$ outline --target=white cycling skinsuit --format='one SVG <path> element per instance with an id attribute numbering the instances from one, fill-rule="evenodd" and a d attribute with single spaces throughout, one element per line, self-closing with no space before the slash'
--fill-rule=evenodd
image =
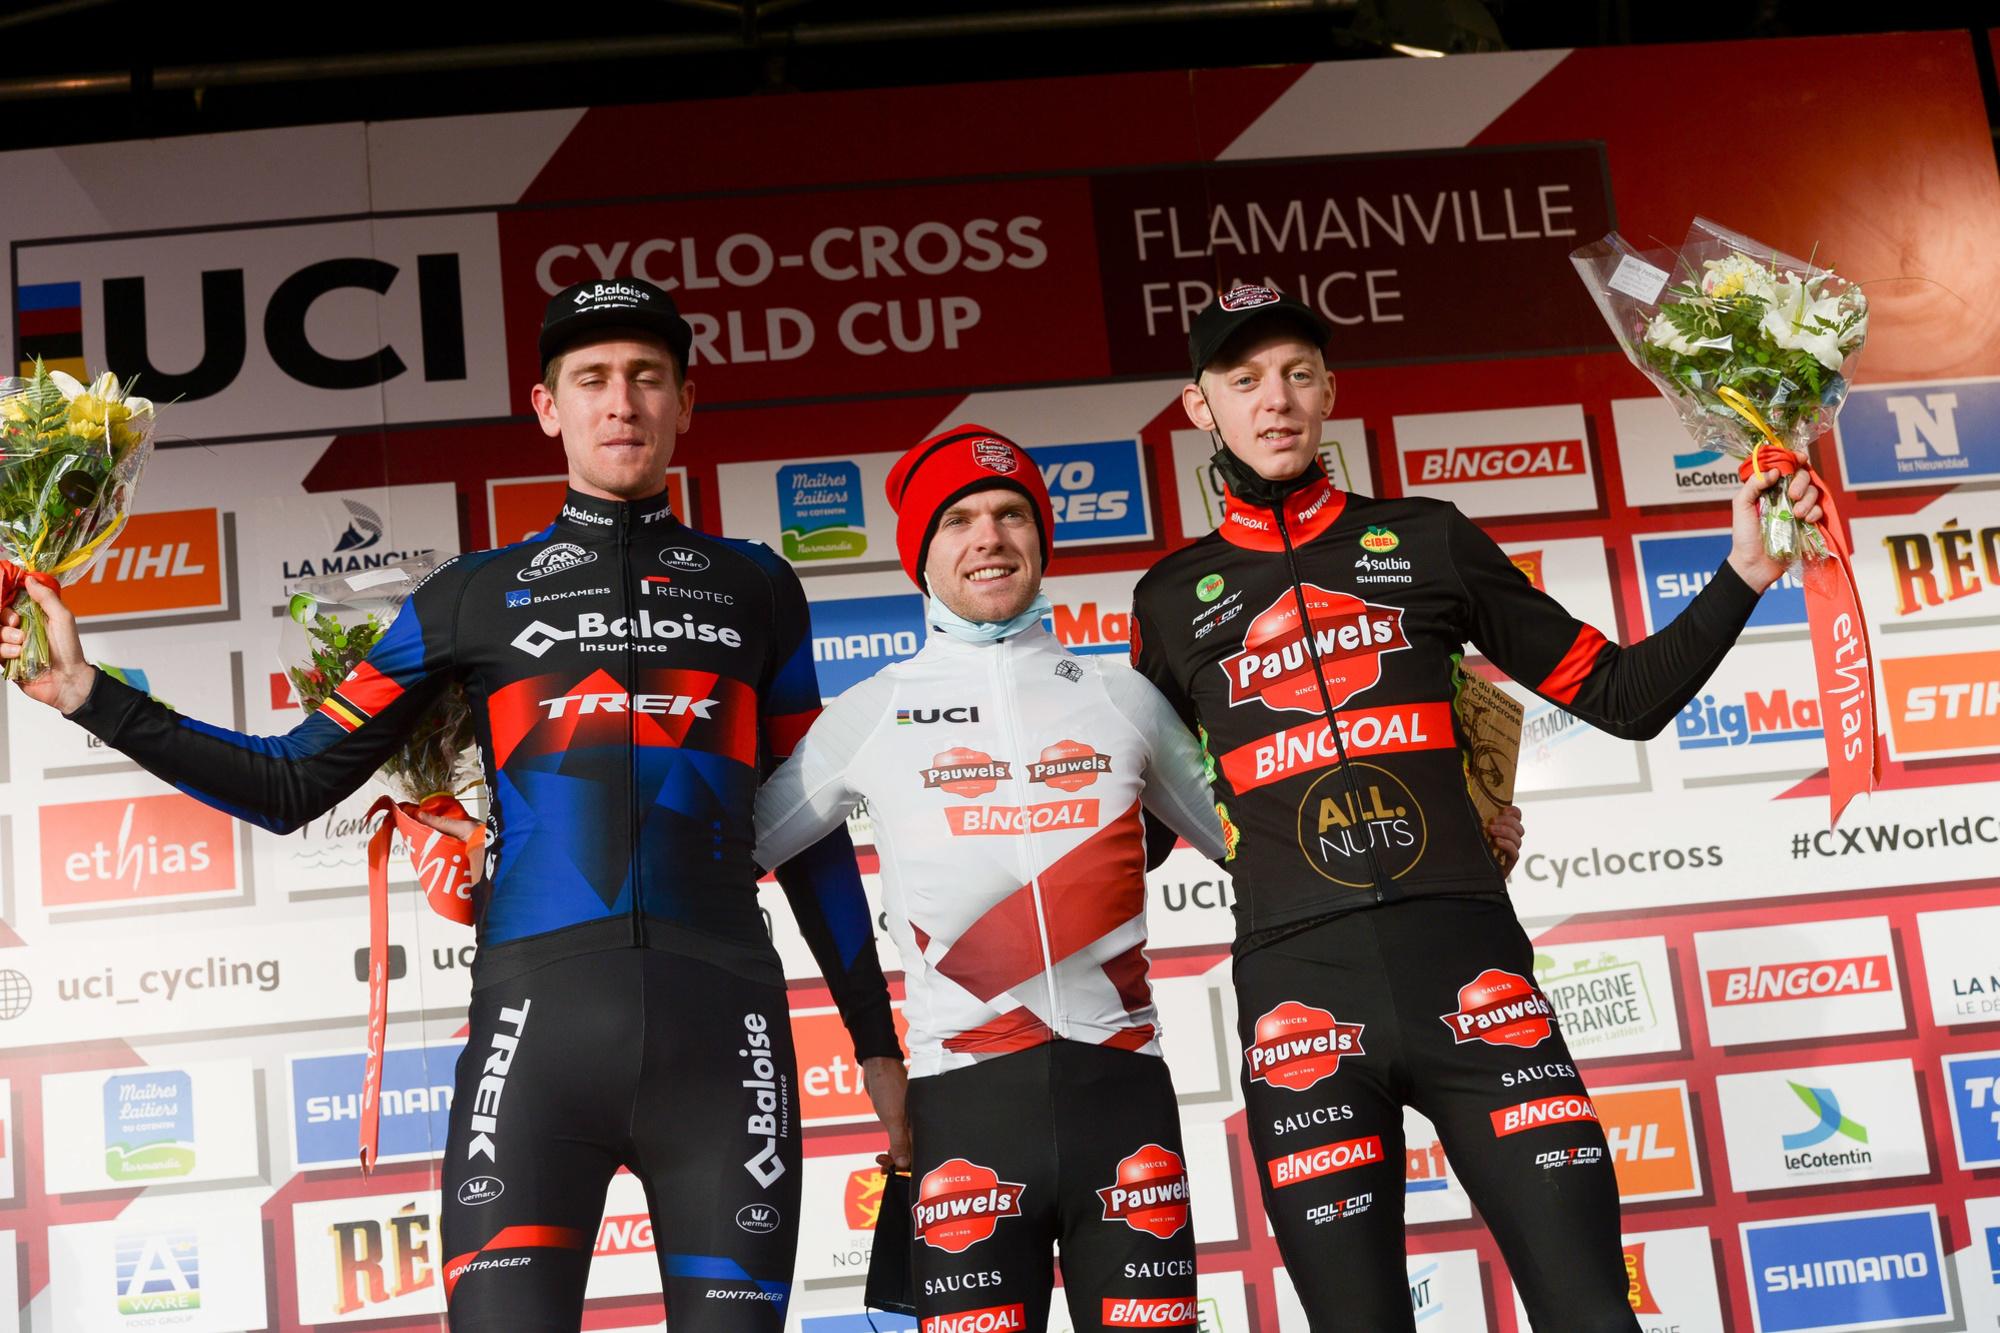
<path id="1" fill-rule="evenodd" d="M 1156 689 L 1120 659 L 1071 655 L 1039 624 L 994 642 L 968 642 L 934 627 L 922 652 L 856 685 L 828 706 L 756 799 L 757 859 L 774 865 L 816 842 L 866 799 L 880 861 L 887 926 L 904 959 L 914 1155 L 914 1246 L 920 1328 L 981 1314 L 996 1328 L 1042 1328 L 1050 1299 L 1050 1245 L 1059 1241 L 1067 1299 L 1076 1328 L 1194 1327 L 1193 1243 L 1177 1117 L 1145 969 L 1145 807 L 1212 860 L 1227 851 L 1197 742 Z"/>

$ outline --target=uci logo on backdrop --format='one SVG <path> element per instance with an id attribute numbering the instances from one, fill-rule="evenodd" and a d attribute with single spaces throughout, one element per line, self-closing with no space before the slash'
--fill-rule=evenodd
<path id="1" fill-rule="evenodd" d="M 378 219 L 90 241 L 32 243 L 18 247 L 17 307 L 41 310 L 46 337 L 24 330 L 19 351 L 82 374 L 82 367 L 114 366 L 159 402 L 174 401 L 176 430 L 210 440 L 504 414 L 507 400 L 495 222 L 490 214 L 403 219 Z"/>

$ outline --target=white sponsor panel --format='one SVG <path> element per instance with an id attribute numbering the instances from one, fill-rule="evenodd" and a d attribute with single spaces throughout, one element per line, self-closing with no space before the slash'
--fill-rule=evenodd
<path id="1" fill-rule="evenodd" d="M 788 559 L 801 576 L 898 567 L 894 512 L 886 502 L 886 480 L 901 451 L 876 452 L 717 465 L 717 501 L 724 535 L 761 541 Z M 896 591 L 910 591 L 907 582 Z"/>
<path id="2" fill-rule="evenodd" d="M 1407 1255 L 1406 1264 L 1413 1318 L 1426 1333 L 1485 1333 L 1489 1326 L 1486 1317 L 1484 1290 L 1477 1250 L 1460 1250 Z M 1313 1333 L 1289 1272 L 1281 1267 L 1273 1270 L 1272 1277 L 1280 1333 Z"/>
<path id="3" fill-rule="evenodd" d="M 324 579 L 362 575 L 405 559 L 427 555 L 440 563 L 459 552 L 458 501 L 455 487 L 448 482 L 289 495 L 263 501 L 238 516 L 243 543 L 242 584 L 246 616 L 261 617 L 266 608 L 283 607 L 298 584 Z M 304 630 L 286 631 L 280 645 L 306 646 Z M 301 714 L 280 708 L 286 727 L 295 724 Z M 254 703 L 272 704 L 268 689 Z M 271 662 L 268 669 L 282 669 L 288 661 Z"/>
<path id="4" fill-rule="evenodd" d="M 1651 1232 L 1629 1233 L 1622 1238 L 1628 1285 L 1628 1298 L 1641 1333 L 1725 1333 L 1711 1237 L 1706 1228 L 1696 1227 Z M 1517 1328 L 1526 1333 L 1531 1327 L 1518 1287 L 1513 1288 L 1513 1301 Z"/>
<path id="5" fill-rule="evenodd" d="M 1681 1048 L 1678 1006 L 1664 937 L 1655 936 L 1560 944 L 1536 943 L 1534 966 L 1535 980 L 1556 1010 L 1563 1036 L 1572 1054 L 1580 1060 L 1678 1052 Z"/>
<path id="6" fill-rule="evenodd" d="M 1968 1228 L 1967 1245 L 1956 1253 L 1959 1287 L 1964 1298 L 1968 1329 L 2000 1329 L 2000 1197 L 1967 1199 L 1965 1207 Z"/>
<path id="7" fill-rule="evenodd" d="M 1611 401 L 1612 428 L 1617 445 L 1626 500 L 1633 507 L 1700 503 L 1726 507 L 1740 482 L 1736 458 L 1698 444 L 1682 425 L 1672 405 L 1658 395 Z"/>
<path id="8" fill-rule="evenodd" d="M 0 1200 L 11 1200 L 17 1193 L 16 1176 L 20 1161 L 16 1149 L 16 1122 L 11 1092 L 11 1080 L 0 1078 Z M 0 1303 L 0 1314 L 11 1308 Z"/>
<path id="9" fill-rule="evenodd" d="M 866 1276 L 882 1199 L 882 1176 L 873 1152 L 821 1157 L 811 1155 L 804 1160 L 795 1280 L 801 1282 L 828 1281 L 862 1282 Z M 751 1197 L 755 1190 L 746 1190 L 742 1200 L 718 1199 L 715 1206 L 724 1213 L 734 1213 L 739 1206 L 762 1202 Z"/>
<path id="10" fill-rule="evenodd" d="M 2000 905 L 1919 913 L 1916 918 L 1933 1021 L 1942 1026 L 2000 1021 L 2000 957 L 1996 957 L 1993 942 L 2000 939 Z"/>
<path id="11" fill-rule="evenodd" d="M 1393 424 L 1401 493 L 1448 499 L 1473 518 L 1592 511 L 1598 507 L 1594 466 L 1583 408 L 1575 403 L 1545 406 L 1395 416 Z"/>
<path id="12" fill-rule="evenodd" d="M 638 1296 L 662 1291 L 654 1230 L 643 1186 L 636 1177 L 622 1169 L 611 1179 L 593 1247 L 593 1252 L 585 1298 Z"/>
<path id="13" fill-rule="evenodd" d="M 15 1231 L 10 1230 L 0 1231 L 0 1333 L 20 1333 L 22 1312 L 19 1295 L 18 1251 Z"/>
<path id="14" fill-rule="evenodd" d="M 1430 1121 L 1414 1109 L 1406 1106 L 1403 1110 L 1405 1168 L 1405 1219 L 1408 1224 L 1463 1221 L 1471 1217 L 1470 1199 L 1459 1179 L 1451 1168 L 1437 1131 Z"/>
<path id="15" fill-rule="evenodd" d="M 1191 1325 L 1178 1322 L 1156 1326 L 1190 1329 L 1192 1333 L 1236 1333 L 1250 1328 L 1247 1300 L 1241 1272 L 1199 1272 L 1194 1280 L 1194 1319 Z M 1058 1286 L 1052 1298 L 1046 1333 L 1075 1333 L 1077 1326 L 1071 1318 L 1064 1291 Z M 1155 1326 L 1145 1322 L 1151 1310 L 1142 1309 L 1123 1313 L 1113 1311 L 1102 1324 L 1088 1323 L 1084 1328 Z M 1107 1298 L 1115 1301 L 1115 1294 Z"/>
<path id="16" fill-rule="evenodd" d="M 1818 692 L 1809 643 L 1802 641 L 1737 643 L 1697 694 L 1645 748 L 1655 771 L 1689 786 L 1746 783 L 1774 778 L 1802 778 L 1826 767 L 1827 759 Z"/>
<path id="17" fill-rule="evenodd" d="M 1599 629 L 1608 639 L 1617 638 L 1617 610 L 1605 543 L 1591 537 L 1528 542 L 1506 542 L 1501 548 L 1533 584 L 1550 595 L 1574 617 Z"/>
<path id="18" fill-rule="evenodd" d="M 1895 639 L 1905 629 L 1932 629 L 1948 625 L 1991 624 L 2000 619 L 2000 489 L 1959 487 L 1934 498 L 1915 513 L 1855 518 L 1851 524 L 1855 555 L 1854 576 L 1871 629 Z"/>
<path id="19" fill-rule="evenodd" d="M 1843 1038 L 1862 1033 L 1900 1030 L 1906 1024 L 1902 990 L 1887 918 L 1878 916 L 1825 921 L 1798 921 L 1774 926 L 1696 933 L 1694 937 L 1702 998 L 1712 1045 L 1729 1046 L 1813 1038 Z"/>
<path id="20" fill-rule="evenodd" d="M 52 1195 L 131 1189 L 151 1185 L 240 1180 L 258 1175 L 257 1097 L 251 1061 L 246 1058 L 45 1074 L 42 1080 L 44 1189 Z"/>
<path id="21" fill-rule="evenodd" d="M 1716 1082 L 1732 1186 L 1739 1192 L 1784 1189 L 1841 1181 L 1878 1180 L 1925 1174 L 1931 1168 L 1912 1062 L 1906 1059 L 1719 1075 Z"/>
<path id="22" fill-rule="evenodd" d="M 311 1326 L 443 1314 L 446 1308 L 442 1271 L 451 1256 L 444 1253 L 440 1228 L 440 1192 L 426 1189 L 295 1203 L 292 1209 L 294 1256 L 300 1323 Z"/>
<path id="23" fill-rule="evenodd" d="M 1157 868 L 1147 873 L 1149 944 L 1154 949 L 1194 946 L 1228 946 L 1234 938 L 1234 918 L 1230 907 L 1236 899 L 1230 874 L 1189 846 L 1177 846 Z"/>
<path id="24" fill-rule="evenodd" d="M 1043 582 L 1043 591 L 1051 600 L 1053 610 L 1045 622 L 1062 645 L 1078 656 L 1093 655 L 1111 657 L 1120 666 L 1129 660 L 1132 591 L 1143 570 L 1135 569 L 1083 575 L 1049 577 Z"/>
<path id="25" fill-rule="evenodd" d="M 157 634 L 90 634 L 87 650 L 93 660 L 109 663 L 129 674 L 131 683 L 187 716 L 226 725 L 236 713 L 232 687 L 232 644 L 208 637 L 177 639 Z M 23 705 L 8 710 L 6 731 L 14 773 L 62 777 L 133 768 L 133 762 L 51 708 Z M 246 686 L 260 665 L 245 663 Z"/>
<path id="26" fill-rule="evenodd" d="M 1184 427 L 1172 432 L 1174 483 L 1177 491 L 1182 534 L 1191 540 L 1205 534 L 1220 524 L 1224 510 L 1226 491 L 1211 462 L 1217 444 L 1210 433 Z M 1378 494 L 1372 457 L 1362 418 L 1337 418 L 1323 424 L 1319 455 L 1336 488 L 1368 496 Z"/>
<path id="27" fill-rule="evenodd" d="M 1183 1124 L 1183 1153 L 1188 1176 L 1192 1224 L 1197 1245 L 1235 1241 L 1240 1238 L 1234 1186 L 1233 1153 L 1224 1124 L 1219 1121 Z"/>
<path id="28" fill-rule="evenodd" d="M 1151 979 L 1151 988 L 1156 1009 L 1160 1043 L 1178 1097 L 1184 1101 L 1236 1098 L 1234 1070 L 1227 1065 L 1227 1039 L 1221 1028 L 1218 988 L 1228 987 L 1227 975 L 1217 969 L 1201 974 Z"/>
<path id="29" fill-rule="evenodd" d="M 130 1333 L 139 1329 L 172 1329 L 184 1333 L 231 1333 L 267 1327 L 264 1231 L 254 1192 L 138 1200 L 111 1220 L 51 1227 L 48 1232 L 49 1278 L 46 1306 L 51 1325 L 68 1333 Z"/>

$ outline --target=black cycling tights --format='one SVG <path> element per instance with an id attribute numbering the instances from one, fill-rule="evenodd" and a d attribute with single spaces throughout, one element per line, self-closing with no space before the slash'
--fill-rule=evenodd
<path id="1" fill-rule="evenodd" d="M 571 957 L 474 993 L 468 1045 L 458 1065 L 443 1182 L 442 1231 L 450 1321 L 454 1333 L 573 1333 L 580 1325 L 587 1271 L 610 1180 L 620 1166 L 628 1167 L 646 1188 L 670 1321 L 676 1333 L 782 1329 L 796 1248 L 801 1176 L 795 1064 L 785 988 L 778 979 L 754 979 L 679 955 L 634 948 Z"/>
<path id="2" fill-rule="evenodd" d="M 1546 1000 L 1532 982 L 1532 948 L 1504 898 L 1422 898 L 1341 916 L 1241 956 L 1235 965 L 1246 1104 L 1263 1199 L 1290 1274 L 1315 1333 L 1349 1329 L 1383 1333 L 1415 1329 L 1405 1276 L 1403 1104 L 1412 1105 L 1434 1123 L 1450 1162 L 1496 1238 L 1535 1328 L 1580 1333 L 1636 1333 L 1621 1248 L 1618 1193 L 1604 1133 Z"/>

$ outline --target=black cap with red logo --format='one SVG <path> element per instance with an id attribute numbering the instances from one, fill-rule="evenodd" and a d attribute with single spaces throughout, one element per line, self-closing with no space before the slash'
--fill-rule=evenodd
<path id="1" fill-rule="evenodd" d="M 1248 327 L 1254 324 L 1288 325 L 1305 336 L 1316 349 L 1324 349 L 1332 334 L 1328 325 L 1313 309 L 1273 288 L 1242 283 L 1219 294 L 1194 320 L 1189 333 L 1189 349 L 1193 376 L 1198 379 L 1208 364 Z"/>
<path id="2" fill-rule="evenodd" d="M 982 425 L 966 424 L 952 427 L 913 447 L 894 465 L 887 480 L 887 496 L 897 516 L 897 543 L 902 565 L 920 588 L 925 586 L 923 574 L 928 547 L 937 530 L 940 516 L 951 504 L 979 490 L 997 487 L 1015 490 L 1030 500 L 1035 510 L 1044 572 L 1049 564 L 1054 520 L 1048 489 L 1031 456 L 1017 444 Z"/>

